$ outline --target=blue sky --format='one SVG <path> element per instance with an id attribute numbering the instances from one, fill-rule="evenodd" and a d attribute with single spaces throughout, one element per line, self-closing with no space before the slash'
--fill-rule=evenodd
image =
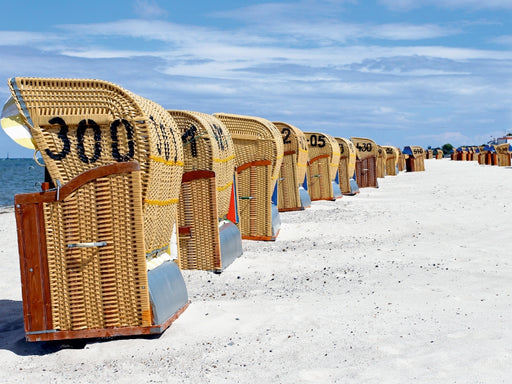
<path id="1" fill-rule="evenodd" d="M 41 1 L 3 2 L 0 33 L 0 99 L 3 103 L 9 95 L 6 79 L 17 76 L 95 78 L 114 82 L 169 109 L 188 109 L 207 113 L 224 112 L 251 115 L 290 123 L 305 131 L 317 131 L 343 137 L 358 136 L 369 137 L 381 145 L 436 147 L 448 142 L 454 145 L 479 144 L 512 131 L 512 0 L 412 0 L 196 1 L 112 0 L 77 2 L 49 0 Z M 33 152 L 16 145 L 0 130 L 0 157 L 31 157 Z"/>

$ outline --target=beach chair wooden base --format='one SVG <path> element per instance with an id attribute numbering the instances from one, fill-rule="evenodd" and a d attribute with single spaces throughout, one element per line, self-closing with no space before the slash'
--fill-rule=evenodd
<path id="1" fill-rule="evenodd" d="M 280 207 L 279 212 L 286 212 L 297 211 L 304 210 L 305 208 L 301 206 L 302 207 L 292 208 L 281 208 Z"/>
<path id="2" fill-rule="evenodd" d="M 179 298 L 173 302 L 172 308 L 158 308 L 160 314 L 165 313 L 165 317 L 155 324 L 155 310 L 150 299 L 152 282 L 148 278 L 143 233 L 142 206 L 139 165 L 134 162 L 113 164 L 92 169 L 77 176 L 57 190 L 49 190 L 38 193 L 20 194 L 15 196 L 15 210 L 17 227 L 26 340 L 31 341 L 60 340 L 75 338 L 90 338 L 161 333 L 183 312 L 189 301 L 182 277 L 173 283 L 179 292 Z M 174 299 L 167 297 L 166 303 Z"/>
<path id="3" fill-rule="evenodd" d="M 190 303 L 189 300 L 184 306 L 171 317 L 161 324 L 142 327 L 141 326 L 133 327 L 106 328 L 100 329 L 91 329 L 70 331 L 50 330 L 26 333 L 26 340 L 30 342 L 55 341 L 74 339 L 112 338 L 126 336 L 158 335 L 162 333 L 171 326 L 174 321 L 186 310 Z"/>

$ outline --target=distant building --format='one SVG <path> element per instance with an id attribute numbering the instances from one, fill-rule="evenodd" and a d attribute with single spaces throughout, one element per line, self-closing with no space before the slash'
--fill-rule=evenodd
<path id="1" fill-rule="evenodd" d="M 512 136 L 507 136 L 500 138 L 496 138 L 495 140 L 496 144 L 503 144 L 507 143 L 512 144 Z"/>
<path id="2" fill-rule="evenodd" d="M 490 142 L 489 140 L 488 145 L 496 145 L 503 144 L 507 143 L 512 144 L 512 135 L 509 134 L 505 136 L 500 138 L 493 138 Z"/>

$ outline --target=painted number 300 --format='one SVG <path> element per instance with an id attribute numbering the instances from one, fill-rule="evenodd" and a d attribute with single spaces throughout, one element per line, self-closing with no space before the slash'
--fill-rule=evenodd
<path id="1" fill-rule="evenodd" d="M 95 163 L 101 156 L 102 149 L 101 142 L 101 129 L 97 123 L 90 119 L 79 121 L 76 137 L 77 142 L 76 147 L 78 158 L 85 163 Z M 134 157 L 135 150 L 133 137 L 134 135 L 134 130 L 131 124 L 126 119 L 117 119 L 110 124 L 110 135 L 112 140 L 111 145 L 111 153 L 113 158 L 120 162 L 128 161 Z M 57 135 L 62 143 L 62 150 L 56 153 L 47 148 L 45 152 L 48 156 L 54 160 L 62 160 L 70 153 L 71 149 L 70 140 L 68 134 L 69 130 L 67 125 L 63 119 L 59 117 L 55 117 L 48 121 L 52 124 L 60 125 L 60 129 Z M 94 153 L 91 157 L 87 156 L 84 146 L 84 140 L 85 132 L 89 129 L 93 130 L 94 140 Z M 128 152 L 124 154 L 120 153 L 118 145 L 118 133 L 120 126 L 124 126 L 128 148 Z"/>

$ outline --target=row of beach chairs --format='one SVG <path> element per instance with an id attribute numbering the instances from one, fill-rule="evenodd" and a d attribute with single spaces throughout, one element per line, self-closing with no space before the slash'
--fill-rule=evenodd
<path id="1" fill-rule="evenodd" d="M 186 308 L 189 300 L 181 269 L 196 269 L 220 272 L 242 254 L 242 239 L 270 241 L 277 239 L 280 227 L 279 212 L 306 209 L 314 200 L 336 200 L 342 196 L 356 194 L 360 187 L 378 187 L 377 178 L 403 171 L 424 171 L 424 153 L 421 147 L 405 147 L 403 152 L 392 146 L 379 146 L 370 139 L 333 137 L 320 132 L 304 132 L 290 124 L 255 117 L 221 113 L 210 115 L 198 112 L 169 110 L 105 80 L 14 78 L 9 80 L 9 88 L 18 113 L 10 118 L 29 129 L 33 145 L 43 159 L 46 174 L 41 192 L 15 195 L 15 201 L 26 339 L 36 341 L 162 333 Z"/>
<path id="2" fill-rule="evenodd" d="M 491 144 L 479 146 L 462 146 L 455 149 L 451 157 L 452 160 L 461 161 L 478 161 L 479 164 L 483 165 L 506 166 L 511 166 L 512 145 L 509 143 L 503 143 L 501 144 Z"/>

